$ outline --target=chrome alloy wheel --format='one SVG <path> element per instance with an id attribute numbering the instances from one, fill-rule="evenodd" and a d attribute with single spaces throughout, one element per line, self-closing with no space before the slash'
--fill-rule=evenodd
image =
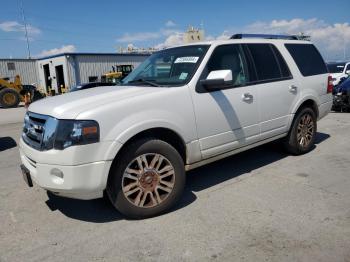
<path id="1" fill-rule="evenodd" d="M 148 153 L 139 156 L 129 163 L 123 174 L 122 181 L 122 191 L 127 200 L 137 207 L 148 208 L 157 206 L 165 200 L 171 193 L 175 184 L 175 173 L 174 168 L 168 159 L 159 154 L 153 153 Z"/>
<path id="2" fill-rule="evenodd" d="M 304 114 L 300 119 L 297 129 L 297 140 L 300 146 L 304 147 L 304 148 L 308 147 L 312 140 L 314 135 L 314 131 L 315 127 L 314 122 L 311 115 L 309 114 Z"/>

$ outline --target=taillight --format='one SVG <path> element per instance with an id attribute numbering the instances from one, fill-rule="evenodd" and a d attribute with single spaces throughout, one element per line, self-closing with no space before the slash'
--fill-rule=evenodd
<path id="1" fill-rule="evenodd" d="M 332 76 L 329 75 L 328 77 L 327 88 L 327 93 L 332 93 L 333 91 L 333 80 Z"/>

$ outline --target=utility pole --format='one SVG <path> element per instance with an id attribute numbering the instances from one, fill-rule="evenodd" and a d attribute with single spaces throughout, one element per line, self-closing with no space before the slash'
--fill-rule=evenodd
<path id="1" fill-rule="evenodd" d="M 24 2 L 20 1 L 20 6 L 22 17 L 23 22 L 25 31 L 25 35 L 27 47 L 28 57 L 30 60 L 31 56 L 30 47 L 29 43 L 28 32 L 26 20 L 24 12 L 23 3 Z"/>

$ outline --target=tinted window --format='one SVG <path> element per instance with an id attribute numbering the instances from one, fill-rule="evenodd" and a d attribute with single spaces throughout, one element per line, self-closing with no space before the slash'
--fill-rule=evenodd
<path id="1" fill-rule="evenodd" d="M 249 81 L 245 64 L 245 59 L 242 51 L 239 45 L 224 45 L 216 48 L 213 53 L 207 65 L 207 73 L 217 70 L 223 70 L 227 69 L 232 71 L 233 84 L 238 86 L 239 85 L 243 85 Z"/>
<path id="2" fill-rule="evenodd" d="M 277 48 L 273 45 L 271 45 L 272 48 L 274 52 L 279 65 L 281 76 L 284 78 L 290 78 L 291 76 L 290 70 L 289 69 L 284 59 Z"/>
<path id="3" fill-rule="evenodd" d="M 316 48 L 311 44 L 285 44 L 286 47 L 296 63 L 300 71 L 303 76 L 309 76 L 327 73 L 327 69 L 325 64 L 320 54 Z"/>
<path id="4" fill-rule="evenodd" d="M 247 44 L 247 46 L 250 52 L 252 58 L 254 62 L 256 71 L 257 77 L 259 81 L 263 80 L 267 80 L 281 78 L 281 72 L 275 55 L 270 45 L 268 44 Z"/>

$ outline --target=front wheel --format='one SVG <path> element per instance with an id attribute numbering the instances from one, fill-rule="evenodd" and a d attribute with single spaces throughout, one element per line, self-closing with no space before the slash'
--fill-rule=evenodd
<path id="1" fill-rule="evenodd" d="M 290 130 L 287 137 L 284 140 L 284 145 L 287 151 L 295 155 L 298 155 L 306 153 L 310 151 L 314 145 L 315 138 L 317 129 L 317 124 L 316 115 L 314 111 L 310 108 L 304 108 L 297 112 L 294 119 Z"/>
<path id="2" fill-rule="evenodd" d="M 15 90 L 11 88 L 5 88 L 0 91 L 0 106 L 2 106 L 4 108 L 9 108 L 16 107 L 18 106 L 20 102 L 20 98 L 19 93 Z"/>
<path id="3" fill-rule="evenodd" d="M 155 139 L 143 139 L 135 142 L 126 148 L 122 153 L 111 172 L 107 187 L 107 193 L 112 203 L 116 209 L 126 216 L 132 218 L 144 218 L 158 215 L 163 213 L 170 209 L 181 197 L 185 183 L 185 173 L 183 160 L 175 148 L 163 141 Z"/>

